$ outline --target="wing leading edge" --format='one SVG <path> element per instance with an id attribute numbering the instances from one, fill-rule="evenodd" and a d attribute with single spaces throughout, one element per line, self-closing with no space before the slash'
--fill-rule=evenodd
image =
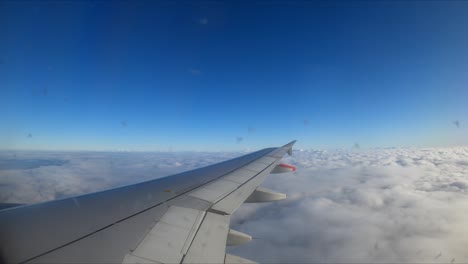
<path id="1" fill-rule="evenodd" d="M 11 263 L 29 262 L 46 263 L 82 262 L 105 263 L 231 263 L 248 261 L 239 257 L 225 254 L 226 241 L 249 241 L 237 232 L 229 229 L 230 215 L 245 202 L 262 202 L 283 199 L 285 195 L 258 187 L 278 165 L 285 153 L 291 154 L 294 141 L 278 148 L 268 148 L 234 159 L 199 169 L 151 181 L 91 194 L 33 205 L 17 207 L 0 211 L 0 262 Z"/>

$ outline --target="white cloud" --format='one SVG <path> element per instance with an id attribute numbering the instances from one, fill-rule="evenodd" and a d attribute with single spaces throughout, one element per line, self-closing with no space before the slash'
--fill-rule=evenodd
<path id="1" fill-rule="evenodd" d="M 147 180 L 157 178 L 216 163 L 239 155 L 239 153 L 205 153 L 201 152 L 195 153 L 166 153 L 110 152 L 69 152 L 65 153 L 57 152 L 0 152 L 0 202 L 21 203 L 34 203 L 88 193 Z M 4 165 L 13 163 L 18 167 L 24 165 L 24 169 L 9 169 Z M 58 161 L 66 161 L 62 166 L 50 166 Z"/>
<path id="2" fill-rule="evenodd" d="M 231 252 L 263 263 L 310 262 L 342 263 L 407 262 L 430 263 L 439 262 L 467 262 L 468 229 L 466 225 L 468 221 L 468 170 L 468 148 L 451 148 L 426 150 L 408 149 L 399 149 L 360 151 L 309 151 L 295 152 L 293 157 L 284 159 L 299 167 L 297 173 L 273 175 L 265 182 L 264 186 L 290 194 L 288 199 L 277 203 L 258 205 L 245 205 L 238 210 L 232 219 L 232 227 L 260 238 L 246 245 L 230 249 Z"/>
<path id="3" fill-rule="evenodd" d="M 454 259 L 454 263 L 468 262 L 468 227 L 468 147 L 433 149 L 394 149 L 338 151 L 295 151 L 293 156 L 283 159 L 299 167 L 296 173 L 271 175 L 265 183 L 265 187 L 287 193 L 288 200 L 275 203 L 243 205 L 233 216 L 232 227 L 258 238 L 245 245 L 229 248 L 230 252 L 262 263 L 311 262 L 333 263 L 346 262 L 364 263 L 389 262 L 449 263 Z M 159 177 L 211 164 L 237 156 L 242 153 L 55 153 L 36 153 L 18 152 L 15 158 L 19 160 L 45 158 L 45 163 L 57 160 L 69 161 L 60 166 L 44 166 L 22 170 L 0 170 L 0 202 L 36 202 L 85 193 Z M 13 159 L 12 153 L 0 153 L 0 160 Z"/>

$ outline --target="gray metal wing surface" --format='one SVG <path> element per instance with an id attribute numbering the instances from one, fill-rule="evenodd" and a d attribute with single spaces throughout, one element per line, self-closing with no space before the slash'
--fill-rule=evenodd
<path id="1" fill-rule="evenodd" d="M 285 153 L 291 153 L 293 142 L 281 147 L 264 149 L 230 160 L 202 168 L 158 179 L 96 193 L 31 205 L 27 205 L 0 210 L 0 262 L 9 263 L 181 263 L 245 263 L 249 260 L 225 254 L 226 244 L 237 244 L 249 237 L 229 228 L 230 215 L 244 202 L 261 202 L 285 198 L 281 195 L 258 187 L 279 163 Z"/>

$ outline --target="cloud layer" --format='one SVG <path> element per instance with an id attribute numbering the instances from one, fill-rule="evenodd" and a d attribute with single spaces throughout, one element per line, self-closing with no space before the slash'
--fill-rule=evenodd
<path id="1" fill-rule="evenodd" d="M 275 203 L 243 205 L 234 215 L 231 222 L 233 228 L 250 234 L 257 238 L 248 244 L 229 248 L 229 252 L 263 263 L 301 262 L 342 263 L 404 262 L 433 263 L 468 262 L 468 170 L 468 147 L 433 149 L 391 149 L 340 151 L 295 151 L 293 157 L 286 157 L 284 161 L 296 165 L 299 169 L 294 173 L 271 175 L 263 186 L 289 194 L 287 200 Z M 0 152 L 0 202 L 33 203 L 91 192 L 159 177 L 211 164 L 237 156 L 242 153 L 133 153 L 79 152 L 69 153 L 47 152 Z M 16 160 L 13 164 L 7 160 Z"/>
<path id="2" fill-rule="evenodd" d="M 189 152 L 165 153 L 119 152 L 23 152 L 0 152 L 0 203 L 35 203 L 98 191 L 161 177 L 196 168 L 205 166 L 235 157 L 241 153 L 205 153 L 201 152 L 193 153 Z"/>
<path id="3" fill-rule="evenodd" d="M 319 262 L 324 263 L 394 263 L 398 262 L 451 263 L 468 262 L 468 227 L 468 148 L 451 148 L 447 149 L 393 149 L 362 151 L 311 151 L 295 152 L 293 157 L 284 159 L 299 167 L 297 173 L 273 175 L 265 182 L 264 186 L 290 194 L 288 199 L 274 204 L 254 205 L 245 205 L 233 216 L 232 227 L 259 238 L 250 243 L 230 250 L 233 253 L 264 263 L 298 262 L 303 263 Z"/>

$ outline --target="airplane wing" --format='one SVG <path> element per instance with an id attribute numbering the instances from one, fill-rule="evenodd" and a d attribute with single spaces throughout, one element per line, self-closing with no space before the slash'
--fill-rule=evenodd
<path id="1" fill-rule="evenodd" d="M 250 263 L 245 259 L 225 253 L 226 245 L 237 245 L 249 241 L 252 237 L 229 228 L 230 216 L 243 202 L 264 202 L 284 199 L 286 195 L 259 187 L 270 173 L 293 171 L 294 167 L 279 163 L 285 153 L 291 154 L 294 141 L 281 147 L 264 149 L 247 155 L 206 167 L 159 179 L 95 193 L 54 201 L 5 209 L 0 211 L 0 263 L 142 263 Z"/>

